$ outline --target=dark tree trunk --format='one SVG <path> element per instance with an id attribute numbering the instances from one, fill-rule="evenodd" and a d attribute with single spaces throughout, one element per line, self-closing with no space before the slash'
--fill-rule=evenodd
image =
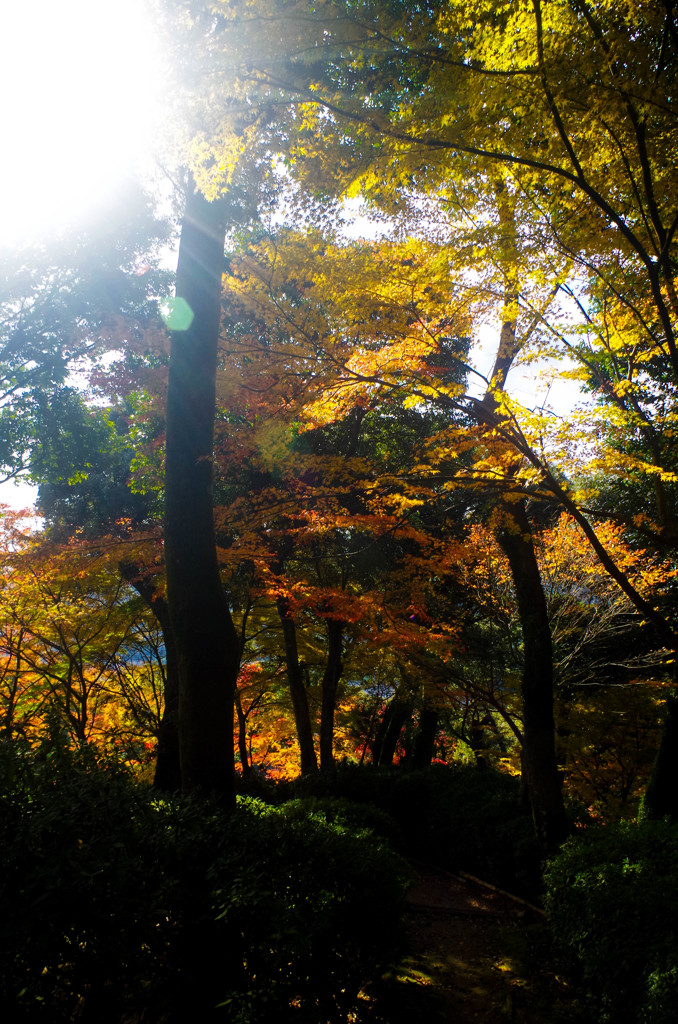
<path id="1" fill-rule="evenodd" d="M 538 838 L 544 852 L 553 851 L 566 836 L 569 830 L 564 807 L 555 751 L 555 727 L 553 709 L 553 655 L 548 611 L 524 500 L 502 503 L 506 524 L 498 532 L 498 539 L 509 561 L 517 601 L 523 639 L 524 663 L 522 686 L 524 729 L 522 752 L 523 781 L 528 793 Z M 498 350 L 491 376 L 492 385 L 476 409 L 477 422 L 493 424 L 499 410 L 493 389 L 502 389 L 520 346 L 517 340 L 514 306 L 517 298 L 516 273 L 516 226 L 512 203 L 503 183 L 496 184 L 498 217 L 503 226 L 506 263 L 504 314 Z M 517 455 L 508 472 L 510 478 L 518 467 L 521 457 Z"/>
<path id="2" fill-rule="evenodd" d="M 222 201 L 211 203 L 189 187 L 180 243 L 176 285 L 177 301 L 173 315 L 167 405 L 165 488 L 165 555 L 167 574 L 167 597 L 177 656 L 179 688 L 179 734 L 182 786 L 185 791 L 217 792 L 228 806 L 235 803 L 233 729 L 233 704 L 240 658 L 239 643 L 220 578 L 213 523 L 212 464 L 218 339 L 220 326 L 222 268 L 224 259 L 225 209 Z"/>
<path id="3" fill-rule="evenodd" d="M 20 628 L 13 646 L 11 640 L 7 658 L 7 663 L 9 667 L 10 660 L 14 659 L 14 670 L 9 672 L 5 681 L 9 681 L 2 726 L 0 730 L 0 739 L 12 740 L 14 731 L 15 715 L 21 677 L 22 651 L 22 644 L 24 637 L 24 631 Z"/>
<path id="4" fill-rule="evenodd" d="M 415 738 L 413 748 L 412 766 L 415 770 L 430 766 L 433 758 L 439 715 L 438 710 L 428 705 L 424 705 L 420 713 L 418 731 Z"/>
<path id="5" fill-rule="evenodd" d="M 161 597 L 156 597 L 150 605 L 162 629 L 165 648 L 165 672 L 164 709 L 159 731 L 156 765 L 154 777 L 154 786 L 165 792 L 175 792 L 181 788 L 181 777 L 179 747 L 179 685 L 177 659 L 167 603 Z"/>
<path id="6" fill-rule="evenodd" d="M 678 821 L 678 697 L 675 693 L 666 700 L 664 720 L 661 741 L 644 797 L 642 811 L 643 817 L 654 819 L 661 819 L 667 816 Z"/>
<path id="7" fill-rule="evenodd" d="M 238 729 L 238 748 L 243 778 L 248 778 L 251 773 L 251 768 L 247 740 L 247 717 L 243 709 L 239 691 L 236 688 L 235 697 L 235 706 Z"/>
<path id="8" fill-rule="evenodd" d="M 396 749 L 403 727 L 412 715 L 412 703 L 409 697 L 405 698 L 396 692 L 387 705 L 375 739 L 372 754 L 374 764 L 378 766 L 392 766 Z"/>
<path id="9" fill-rule="evenodd" d="M 499 540 L 510 564 L 523 636 L 524 662 L 522 689 L 524 722 L 523 767 L 535 824 L 542 849 L 547 852 L 554 850 L 569 832 L 564 806 L 555 750 L 555 732 L 553 708 L 553 660 L 550 628 L 546 602 L 533 543 L 531 529 L 524 501 L 504 505 L 508 523 L 499 533 Z"/>
<path id="10" fill-rule="evenodd" d="M 326 664 L 322 682 L 322 696 L 320 734 L 320 759 L 321 769 L 330 769 L 334 763 L 333 747 L 334 729 L 334 719 L 338 686 L 343 669 L 342 654 L 344 623 L 340 620 L 330 618 L 326 619 L 328 639 L 328 648 Z"/>
<path id="11" fill-rule="evenodd" d="M 300 768 L 302 775 L 316 772 L 318 767 L 314 745 L 313 734 L 307 695 L 303 677 L 303 671 L 299 661 L 295 623 L 290 613 L 289 604 L 284 597 L 278 597 L 277 606 L 282 625 L 288 681 L 293 707 L 297 736 L 300 752 Z"/>

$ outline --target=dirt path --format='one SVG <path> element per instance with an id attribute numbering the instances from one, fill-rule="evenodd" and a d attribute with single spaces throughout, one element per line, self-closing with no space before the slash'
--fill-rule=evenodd
<path id="1" fill-rule="evenodd" d="M 564 987 L 554 976 L 550 960 L 548 934 L 543 916 L 529 906 L 467 878 L 461 878 L 435 869 L 420 867 L 417 881 L 408 895 L 406 918 L 411 947 L 395 974 L 383 979 L 374 994 L 374 1024 L 485 1024 L 573 1024 L 579 1019 Z"/>

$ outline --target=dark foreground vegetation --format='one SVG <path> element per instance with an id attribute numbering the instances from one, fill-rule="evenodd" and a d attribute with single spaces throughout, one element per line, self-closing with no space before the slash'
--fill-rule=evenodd
<path id="1" fill-rule="evenodd" d="M 374 1004 L 357 997 L 396 963 L 404 948 L 402 902 L 412 874 L 406 858 L 424 858 L 450 870 L 465 870 L 538 899 L 540 867 L 531 824 L 510 778 L 463 767 L 404 773 L 354 769 L 240 798 L 235 813 L 227 816 L 217 804 L 195 798 L 161 798 L 88 748 L 74 752 L 54 737 L 33 751 L 17 742 L 1 744 L 1 939 L 3 1020 L 20 1021 L 160 1022 L 210 1020 L 247 1024 L 272 1021 L 335 1022 L 376 1019 Z M 678 829 L 660 821 L 586 829 L 546 866 L 544 893 L 560 970 L 567 972 L 579 995 L 579 1020 L 649 1023 L 674 1021 L 678 1013 L 677 882 L 672 872 L 678 850 Z"/>
<path id="2" fill-rule="evenodd" d="M 399 914 L 409 872 L 404 861 L 358 823 L 297 806 L 274 808 L 246 797 L 228 821 L 218 806 L 199 800 L 157 799 L 149 789 L 136 786 L 118 769 L 85 751 L 75 755 L 55 745 L 32 756 L 17 746 L 3 748 L 2 839 L 2 917 L 3 1001 L 7 1020 L 167 1021 L 216 1020 L 239 1022 L 344 1020 L 361 986 L 394 955 L 399 937 Z"/>

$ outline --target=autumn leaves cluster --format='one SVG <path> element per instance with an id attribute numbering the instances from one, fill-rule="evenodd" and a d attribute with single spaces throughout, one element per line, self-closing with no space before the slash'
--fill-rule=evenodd
<path id="1" fill-rule="evenodd" d="M 210 407 L 192 410 L 207 425 L 208 449 L 188 463 L 209 489 L 229 673 L 240 669 L 235 697 L 235 742 L 240 770 L 287 774 L 330 767 L 336 759 L 423 762 L 460 758 L 522 771 L 538 820 L 557 842 L 565 831 L 559 779 L 588 806 L 617 808 L 640 796 L 659 738 L 659 717 L 677 651 L 674 621 L 677 354 L 675 109 L 676 25 L 671 4 L 568 0 L 506 4 L 293 2 L 231 1 L 180 7 L 183 140 L 173 158 L 190 167 L 184 200 L 218 221 L 227 251 L 205 270 L 222 294 Z M 198 691 L 185 673 L 192 646 L 180 587 L 166 589 L 162 542 L 190 532 L 189 495 L 166 501 L 164 466 L 190 431 L 191 409 L 172 421 L 165 460 L 168 352 L 176 364 L 183 331 L 162 329 L 156 290 L 97 321 L 90 280 L 70 284 L 77 301 L 58 326 L 65 363 L 110 350 L 74 400 L 83 415 L 56 418 L 39 445 L 24 405 L 10 422 L 41 491 L 42 532 L 30 536 L 6 518 L 2 584 L 4 718 L 6 735 L 37 733 L 55 714 L 76 740 L 123 743 L 128 757 L 157 740 L 172 781 L 179 782 L 180 689 L 189 704 Z M 512 383 L 518 371 L 527 375 L 534 395 L 523 402 Z M 362 218 L 347 228 L 347 210 L 357 202 Z M 10 394 L 31 393 L 25 376 Z M 178 291 L 186 284 L 180 247 Z M 201 374 L 188 358 L 182 375 Z M 27 303 L 17 331 L 31 322 Z M 41 321 L 34 336 L 53 337 Z"/>

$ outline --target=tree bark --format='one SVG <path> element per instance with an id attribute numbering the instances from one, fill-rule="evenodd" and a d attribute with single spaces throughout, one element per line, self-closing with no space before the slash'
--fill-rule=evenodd
<path id="1" fill-rule="evenodd" d="M 327 622 L 328 645 L 327 660 L 322 682 L 322 694 L 320 736 L 320 762 L 322 770 L 330 769 L 334 763 L 333 745 L 334 733 L 334 719 L 338 686 L 343 669 L 342 658 L 342 650 L 344 626 L 344 621 L 328 618 Z"/>
<path id="2" fill-rule="evenodd" d="M 293 707 L 297 736 L 300 752 L 300 769 L 302 775 L 316 772 L 318 768 L 307 694 L 304 684 L 302 668 L 299 661 L 296 634 L 296 627 L 290 612 L 288 601 L 283 597 L 278 597 L 276 604 L 282 624 L 288 681 Z"/>
<path id="3" fill-rule="evenodd" d="M 509 561 L 515 590 L 523 638 L 524 658 L 522 689 L 524 724 L 523 749 L 523 768 L 538 837 L 544 852 L 552 852 L 568 834 L 569 829 L 564 807 L 555 749 L 555 728 L 553 710 L 553 658 L 551 636 L 546 602 L 524 501 L 504 505 L 508 522 L 499 533 L 498 539 Z"/>
<path id="4" fill-rule="evenodd" d="M 218 793 L 228 806 L 235 803 L 233 727 L 233 704 L 240 659 L 239 643 L 220 578 L 213 523 L 212 464 L 217 362 L 226 217 L 223 200 L 211 203 L 189 186 L 180 242 L 176 288 L 177 302 L 172 329 L 167 405 L 165 488 L 165 549 L 168 606 L 176 648 L 179 688 L 179 735 L 182 789 Z M 184 323 L 178 322 L 184 313 L 188 315 Z"/>
<path id="5" fill-rule="evenodd" d="M 678 821 L 678 696 L 675 692 L 667 699 L 660 745 L 642 803 L 642 816 L 651 819 L 661 819 L 667 816 Z"/>
<path id="6" fill-rule="evenodd" d="M 409 694 L 405 697 L 397 691 L 387 705 L 375 739 L 372 751 L 373 763 L 378 766 L 392 766 L 398 741 L 403 727 L 412 714 L 412 700 Z"/>
<path id="7" fill-rule="evenodd" d="M 239 691 L 236 688 L 235 697 L 235 706 L 238 729 L 238 748 L 243 778 L 248 778 L 251 774 L 251 768 L 247 740 L 247 717 L 243 709 Z"/>
<path id="8" fill-rule="evenodd" d="M 547 606 L 524 499 L 516 501 L 503 500 L 504 525 L 498 532 L 498 539 L 509 561 L 517 601 L 523 639 L 524 661 L 522 688 L 524 722 L 522 755 L 523 779 L 528 793 L 538 838 L 544 853 L 554 851 L 569 832 L 555 750 L 555 726 L 553 710 L 553 654 Z M 498 406 L 495 391 L 505 388 L 508 373 L 521 347 L 516 331 L 517 299 L 519 294 L 517 232 L 513 199 L 499 176 L 495 183 L 498 216 L 502 229 L 501 257 L 504 271 L 504 310 L 498 350 L 490 379 L 491 385 L 475 412 L 481 425 L 486 412 L 496 417 Z M 512 467 L 507 468 L 509 479 L 519 467 L 521 457 L 517 452 Z"/>
<path id="9" fill-rule="evenodd" d="M 434 755 L 435 742 L 438 726 L 439 714 L 437 708 L 424 704 L 420 712 L 418 732 L 415 737 L 413 748 L 412 765 L 414 770 L 430 766 Z"/>

